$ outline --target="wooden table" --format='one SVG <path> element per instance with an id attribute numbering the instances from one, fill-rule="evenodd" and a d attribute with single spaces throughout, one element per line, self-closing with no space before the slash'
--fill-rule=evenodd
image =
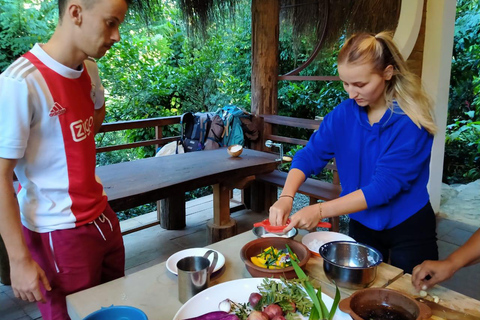
<path id="1" fill-rule="evenodd" d="M 69 314 L 72 320 L 79 320 L 102 307 L 113 305 L 128 305 L 140 308 L 147 314 L 149 320 L 160 319 L 172 319 L 182 304 L 178 300 L 177 277 L 166 270 L 165 262 L 159 264 L 117 280 L 67 296 L 67 305 Z M 226 261 L 221 273 L 211 280 L 212 285 L 236 279 L 251 277 L 240 258 L 240 250 L 243 245 L 256 237 L 249 231 L 208 246 L 219 251 L 225 256 Z M 323 271 L 322 259 L 313 255 L 306 267 L 307 274 L 320 284 L 325 293 L 332 295 L 332 285 L 326 278 Z M 402 270 L 382 262 L 378 269 L 378 275 L 372 287 L 385 287 L 403 274 Z M 343 297 L 350 295 L 352 291 L 342 288 L 341 292 Z M 301 235 L 296 237 L 297 241 L 301 239 Z"/>
<path id="2" fill-rule="evenodd" d="M 209 226 L 211 242 L 223 239 L 236 234 L 236 222 L 230 218 L 230 190 L 247 179 L 256 175 L 270 172 L 277 168 L 277 155 L 248 149 L 244 149 L 241 155 L 235 158 L 230 156 L 225 148 L 221 149 L 186 153 L 161 157 L 150 158 L 99 167 L 97 169 L 97 174 L 100 178 L 114 211 L 119 211 L 167 198 L 172 202 L 167 203 L 166 213 L 161 216 L 162 227 L 169 229 L 179 229 L 185 227 L 185 192 L 196 189 L 200 187 L 212 185 L 214 194 L 214 217 Z"/>
<path id="3" fill-rule="evenodd" d="M 459 293 L 438 285 L 437 285 L 427 291 L 430 296 L 438 296 L 440 299 L 439 304 L 446 307 L 457 311 L 462 312 L 480 317 L 480 301 L 474 299 Z M 404 275 L 386 287 L 388 288 L 400 291 L 409 295 L 414 298 L 419 296 L 418 294 L 411 284 L 411 274 L 404 274 Z"/>

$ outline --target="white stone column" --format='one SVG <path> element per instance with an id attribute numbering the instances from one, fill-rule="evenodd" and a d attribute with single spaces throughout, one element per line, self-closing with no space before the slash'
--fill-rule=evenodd
<path id="1" fill-rule="evenodd" d="M 450 78 L 456 8 L 456 0 L 427 0 L 426 22 L 424 55 L 422 73 L 422 80 L 425 88 L 434 101 L 436 121 L 438 126 L 438 131 L 435 137 L 432 152 L 432 157 L 430 165 L 430 178 L 428 186 L 432 205 L 435 212 L 439 212 L 440 204 L 441 190 L 445 143 L 445 133 L 447 116 Z"/>

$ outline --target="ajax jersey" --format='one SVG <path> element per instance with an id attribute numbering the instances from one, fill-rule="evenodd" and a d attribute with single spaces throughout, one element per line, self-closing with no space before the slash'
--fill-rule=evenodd
<path id="1" fill-rule="evenodd" d="M 94 61 L 86 60 L 81 71 L 68 68 L 60 64 L 47 55 L 37 44 L 33 49 L 15 62 L 0 76 L 0 126 L 3 130 L 0 134 L 0 158 L 18 159 L 15 172 L 21 186 L 17 196 L 24 226 L 33 231 L 42 232 L 72 228 L 91 222 L 99 216 L 106 207 L 107 199 L 102 186 L 97 180 L 95 174 L 96 157 L 94 135 L 94 109 L 102 107 L 104 102 L 103 91 Z"/>

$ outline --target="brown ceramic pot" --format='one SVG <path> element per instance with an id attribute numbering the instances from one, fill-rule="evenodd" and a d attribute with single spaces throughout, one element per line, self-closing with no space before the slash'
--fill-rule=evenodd
<path id="1" fill-rule="evenodd" d="M 398 291 L 384 288 L 368 288 L 357 291 L 347 298 L 339 302 L 339 309 L 348 314 L 355 320 L 371 319 L 375 320 L 379 319 L 384 320 L 420 320 L 430 318 L 432 313 L 429 307 L 424 304 L 420 303 L 406 295 Z"/>
<path id="2" fill-rule="evenodd" d="M 310 252 L 306 246 L 299 242 L 291 239 L 285 238 L 268 237 L 266 238 L 260 238 L 249 242 L 242 247 L 240 254 L 248 272 L 254 277 L 280 278 L 281 277 L 288 279 L 297 278 L 296 274 L 293 267 L 289 267 L 281 269 L 266 269 L 255 265 L 251 262 L 250 258 L 259 254 L 265 249 L 271 246 L 275 247 L 277 249 L 286 249 L 286 243 L 297 256 L 300 262 L 298 264 L 303 269 L 310 257 Z"/>

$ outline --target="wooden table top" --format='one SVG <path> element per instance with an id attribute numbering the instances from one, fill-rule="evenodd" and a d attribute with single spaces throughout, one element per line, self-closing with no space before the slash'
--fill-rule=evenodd
<path id="1" fill-rule="evenodd" d="M 225 148 L 201 151 L 160 157 L 155 157 L 110 165 L 97 167 L 96 172 L 101 180 L 110 203 L 114 211 L 119 211 L 169 197 L 177 193 L 189 191 L 201 187 L 254 175 L 271 172 L 278 166 L 277 155 L 245 148 L 239 157 L 231 157 Z"/>
<path id="2" fill-rule="evenodd" d="M 427 291 L 430 296 L 438 296 L 440 299 L 439 304 L 451 309 L 480 317 L 480 301 L 474 299 L 459 293 L 438 285 L 437 285 Z M 409 295 L 414 298 L 419 297 L 419 293 L 414 288 L 411 283 L 411 274 L 404 274 L 404 275 L 387 286 L 387 288 L 400 291 Z"/>
<path id="3" fill-rule="evenodd" d="M 143 310 L 150 320 L 157 319 L 172 319 L 182 304 L 178 300 L 178 292 L 176 276 L 167 271 L 165 262 L 159 264 L 117 280 L 67 296 L 67 306 L 72 320 L 79 320 L 103 306 L 118 305 L 128 305 L 137 307 Z M 231 280 L 251 277 L 240 258 L 240 249 L 248 242 L 257 238 L 249 231 L 213 244 L 207 247 L 220 251 L 225 257 L 225 267 L 211 281 L 211 286 Z M 323 292 L 333 296 L 333 286 L 323 273 L 323 263 L 321 258 L 312 255 L 306 267 L 307 274 L 320 284 Z M 378 274 L 373 287 L 385 287 L 392 281 L 401 276 L 402 270 L 384 263 L 378 267 Z M 348 296 L 354 291 L 346 289 L 341 289 L 342 298 Z M 301 240 L 301 236 L 297 236 L 296 240 Z"/>

